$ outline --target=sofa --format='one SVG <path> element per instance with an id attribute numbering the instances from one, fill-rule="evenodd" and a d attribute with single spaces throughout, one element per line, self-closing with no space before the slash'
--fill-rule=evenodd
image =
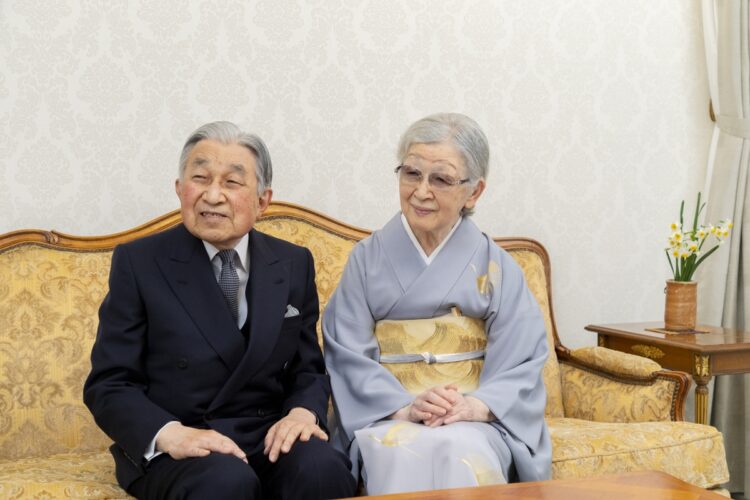
<path id="1" fill-rule="evenodd" d="M 106 293 L 111 254 L 117 244 L 169 228 L 181 222 L 178 210 L 128 231 L 100 237 L 78 237 L 53 231 L 23 230 L 0 235 L 0 498 L 128 498 L 116 484 L 108 437 L 99 430 L 81 399 L 82 385 L 90 368 L 89 355 L 96 334 L 98 307 Z M 553 442 L 552 474 L 554 479 L 576 478 L 638 470 L 661 470 L 703 488 L 713 488 L 729 480 L 722 436 L 715 428 L 683 421 L 684 399 L 690 384 L 687 374 L 664 370 L 652 360 L 599 347 L 588 347 L 571 351 L 561 344 L 555 324 L 552 305 L 549 256 L 542 245 L 528 238 L 495 238 L 520 264 L 545 317 L 550 355 L 543 372 L 547 391 L 546 415 Z M 335 289 L 352 246 L 369 232 L 332 219 L 307 208 L 274 201 L 257 226 L 260 230 L 305 246 L 311 249 L 315 259 L 321 311 Z"/>

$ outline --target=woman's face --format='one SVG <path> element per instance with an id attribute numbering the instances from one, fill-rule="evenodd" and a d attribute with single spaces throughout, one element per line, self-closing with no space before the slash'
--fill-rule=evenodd
<path id="1" fill-rule="evenodd" d="M 431 144 L 414 144 L 408 150 L 399 173 L 399 185 L 401 209 L 415 235 L 426 251 L 431 251 L 445 238 L 457 221 L 463 208 L 473 208 L 485 186 L 484 179 L 480 179 L 476 184 L 466 183 L 450 185 L 440 181 L 462 181 L 468 178 L 468 172 L 462 156 L 452 144 L 444 142 Z M 420 182 L 415 181 L 421 176 Z"/>

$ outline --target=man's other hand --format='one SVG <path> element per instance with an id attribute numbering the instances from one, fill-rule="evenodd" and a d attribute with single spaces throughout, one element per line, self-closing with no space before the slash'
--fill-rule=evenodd
<path id="1" fill-rule="evenodd" d="M 156 438 L 156 450 L 169 454 L 173 459 L 178 460 L 190 457 L 202 457 L 214 452 L 233 455 L 247 463 L 246 455 L 232 439 L 213 430 L 197 429 L 185 426 L 178 422 L 163 428 Z"/>
<path id="2" fill-rule="evenodd" d="M 297 440 L 304 441 L 308 441 L 313 435 L 324 441 L 328 440 L 327 434 L 316 424 L 317 418 L 312 412 L 304 408 L 299 407 L 293 409 L 284 417 L 270 428 L 264 440 L 264 454 L 267 455 L 270 462 L 275 463 L 278 459 L 280 453 L 287 453 L 291 450 L 292 446 Z"/>

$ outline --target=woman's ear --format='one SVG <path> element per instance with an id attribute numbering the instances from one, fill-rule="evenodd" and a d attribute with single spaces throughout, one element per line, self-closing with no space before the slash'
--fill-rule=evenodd
<path id="1" fill-rule="evenodd" d="M 471 194 L 467 200 L 464 205 L 464 209 L 473 209 L 477 201 L 485 189 L 486 185 L 484 178 L 480 178 L 475 185 Z"/>

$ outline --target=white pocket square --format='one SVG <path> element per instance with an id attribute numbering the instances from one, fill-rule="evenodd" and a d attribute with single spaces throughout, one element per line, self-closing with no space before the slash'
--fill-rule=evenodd
<path id="1" fill-rule="evenodd" d="M 295 307 L 288 303 L 284 317 L 285 318 L 289 318 L 297 316 L 299 316 L 299 311 Z"/>

